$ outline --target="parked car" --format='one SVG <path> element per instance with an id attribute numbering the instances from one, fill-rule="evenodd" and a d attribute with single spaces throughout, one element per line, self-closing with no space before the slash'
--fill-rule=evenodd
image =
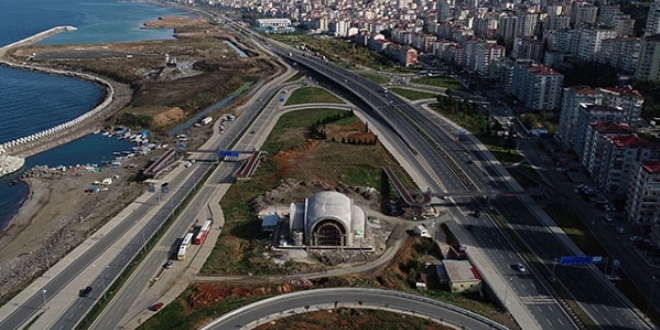
<path id="1" fill-rule="evenodd" d="M 156 312 L 162 309 L 164 305 L 164 303 L 160 302 L 157 303 L 151 306 L 151 310 L 155 312 Z"/>
<path id="2" fill-rule="evenodd" d="M 172 266 L 173 265 L 173 261 L 171 260 L 169 260 L 162 266 L 166 269 L 170 269 Z"/>

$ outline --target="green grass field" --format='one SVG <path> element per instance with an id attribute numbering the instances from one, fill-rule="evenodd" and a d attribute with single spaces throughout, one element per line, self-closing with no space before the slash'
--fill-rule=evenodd
<path id="1" fill-rule="evenodd" d="M 431 86 L 457 90 L 464 90 L 463 86 L 455 79 L 451 77 L 443 76 L 434 76 L 430 77 L 423 77 L 415 78 L 411 79 L 411 83 L 416 84 L 427 85 Z"/>
<path id="2" fill-rule="evenodd" d="M 285 106 L 304 104 L 313 103 L 334 103 L 341 104 L 345 103 L 341 99 L 324 89 L 313 87 L 303 87 L 294 91 L 286 102 Z"/>
<path id="3" fill-rule="evenodd" d="M 395 87 L 393 88 L 389 88 L 388 90 L 403 97 L 413 101 L 417 100 L 426 99 L 436 99 L 437 95 L 432 93 L 414 90 L 402 88 Z"/>
<path id="4" fill-rule="evenodd" d="M 389 77 L 377 74 L 367 73 L 361 73 L 360 75 L 377 84 L 384 84 L 390 82 L 391 80 Z"/>

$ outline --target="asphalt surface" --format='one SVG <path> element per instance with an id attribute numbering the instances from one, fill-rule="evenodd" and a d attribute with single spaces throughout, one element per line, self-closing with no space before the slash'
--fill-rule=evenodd
<path id="1" fill-rule="evenodd" d="M 382 87 L 364 78 L 333 66 L 308 54 L 304 57 L 293 51 L 293 59 L 311 68 L 360 95 L 368 103 L 379 103 L 373 106 L 402 138 L 428 162 L 432 171 L 442 178 L 442 182 L 449 191 L 465 191 L 469 190 L 455 176 L 461 173 L 455 173 L 439 155 L 437 151 L 427 143 L 410 123 L 414 124 L 439 146 L 476 186 L 479 191 L 511 192 L 511 188 L 506 181 L 481 153 L 468 143 L 469 153 L 455 141 L 459 133 L 454 127 L 392 95 L 383 96 Z M 652 327 L 623 300 L 618 292 L 602 278 L 602 274 L 586 267 L 557 267 L 555 276 L 600 327 L 616 329 L 647 329 Z M 529 208 L 528 203 L 522 201 L 520 196 L 496 198 L 491 204 L 516 231 L 519 236 L 544 263 L 550 269 L 554 259 L 575 254 L 558 236 L 550 232 L 547 226 Z M 508 244 L 502 245 L 507 239 L 490 219 L 476 220 L 473 231 L 483 231 L 483 235 L 475 235 L 477 246 L 485 251 L 493 260 L 504 259 L 496 266 L 504 278 L 513 275 L 511 265 L 521 261 L 519 257 L 514 258 L 516 249 Z M 544 328 L 564 328 L 572 322 L 563 311 L 558 311 L 558 304 L 535 304 L 528 309 Z M 536 278 L 534 284 L 511 280 L 514 291 L 521 297 L 534 297 L 535 292 L 545 299 L 549 294 L 542 289 L 543 284 Z M 479 209 L 473 199 L 455 198 L 456 204 Z M 281 50 L 281 54 L 287 57 L 288 51 Z M 458 216 L 459 222 L 468 218 Z"/>
<path id="2" fill-rule="evenodd" d="M 255 303 L 228 314 L 201 328 L 203 330 L 216 330 L 239 329 L 255 321 L 273 315 L 279 315 L 295 309 L 305 310 L 311 306 L 324 305 L 332 307 L 337 305 L 349 304 L 358 308 L 387 308 L 391 310 L 404 311 L 422 317 L 440 319 L 447 323 L 463 329 L 485 330 L 490 329 L 507 329 L 502 326 L 473 313 L 457 308 L 453 306 L 417 296 L 394 291 L 352 288 L 338 288 L 334 289 L 309 290 L 291 294 L 281 295 L 269 300 Z"/>
<path id="3" fill-rule="evenodd" d="M 432 191 L 439 192 L 445 189 L 451 192 L 464 192 L 469 191 L 453 170 L 430 143 L 422 137 L 412 123 L 419 126 L 450 155 L 459 151 L 461 155 L 465 152 L 458 146 L 449 144 L 454 142 L 439 130 L 437 126 L 431 124 L 438 119 L 426 117 L 404 101 L 390 94 L 386 95 L 382 92 L 382 87 L 371 82 L 360 76 L 332 66 L 307 54 L 303 57 L 292 52 L 294 60 L 311 68 L 317 67 L 318 72 L 342 84 L 348 89 L 362 96 L 366 103 L 370 103 L 376 110 L 374 116 L 390 125 L 395 133 L 412 149 L 420 156 L 414 157 L 419 161 L 426 162 L 425 170 L 441 180 L 444 187 L 435 184 L 436 180 L 427 179 Z M 524 261 L 504 234 L 494 222 L 478 219 L 474 231 L 480 233 L 474 238 L 474 245 L 480 248 L 489 258 L 491 262 L 519 298 L 523 300 L 529 312 L 540 326 L 546 329 L 565 329 L 574 327 L 574 323 L 566 314 L 533 271 L 521 272 L 514 269 L 513 265 Z M 467 216 L 468 210 L 476 207 L 471 198 L 452 198 L 456 204 L 463 207 L 449 209 L 453 216 L 466 225 L 474 220 Z M 402 120 L 402 111 L 413 114 Z M 482 187 L 481 191 L 490 191 L 497 187 Z M 466 174 L 475 179 L 474 170 Z M 484 177 L 482 171 L 476 178 Z M 467 164 L 468 157 L 462 163 Z M 421 187 L 423 191 L 427 187 Z"/>
<path id="4" fill-rule="evenodd" d="M 146 257 L 132 276 L 124 285 L 123 289 L 117 293 L 111 302 L 95 322 L 93 329 L 114 329 L 120 327 L 122 320 L 132 307 L 141 310 L 147 309 L 158 301 L 143 300 L 139 295 L 175 251 L 184 235 L 195 223 L 195 218 L 200 209 L 205 207 L 215 192 L 216 188 L 213 184 L 234 182 L 232 174 L 239 169 L 241 163 L 237 161 L 228 161 L 220 163 L 217 169 L 213 172 L 205 185 L 192 200 L 190 206 L 177 219 L 173 224 L 172 228 L 154 249 L 152 253 Z M 243 108 L 243 112 L 232 122 L 226 122 L 224 133 L 220 136 L 217 145 L 208 150 L 229 150 L 231 145 L 231 150 L 248 150 L 251 145 L 250 143 L 238 143 L 232 145 L 249 125 L 250 130 L 257 130 L 261 135 L 261 129 L 269 116 L 258 116 L 260 109 L 264 106 L 263 101 L 257 101 Z M 271 86 L 266 89 L 262 95 L 261 100 L 267 100 L 277 93 L 279 86 Z M 269 102 L 262 111 L 266 114 L 276 113 L 277 102 Z M 215 159 L 216 153 L 210 152 L 205 154 L 204 159 L 199 159 L 191 168 L 205 163 L 204 160 Z M 199 224 L 207 219 L 197 219 Z M 256 137 L 257 133 L 248 135 Z"/>
<path id="5" fill-rule="evenodd" d="M 155 194 L 147 202 L 139 206 L 119 224 L 106 235 L 102 237 L 76 260 L 56 276 L 41 289 L 37 291 L 20 308 L 16 310 L 7 318 L 0 321 L 0 329 L 17 329 L 45 304 L 51 297 L 62 289 L 84 269 L 92 266 L 94 261 L 118 239 L 128 232 L 138 219 L 142 217 L 158 203 L 159 196 Z M 81 290 L 89 285 L 94 289 L 88 297 L 79 297 L 70 312 L 65 315 L 57 325 L 55 329 L 73 329 L 78 322 L 95 303 L 100 297 L 105 289 L 139 251 L 142 247 L 143 240 L 135 240 L 125 247 L 122 252 L 99 277 L 88 283 L 81 283 Z M 160 210 L 147 226 L 150 230 L 145 230 L 145 241 L 149 239 L 155 231 L 173 210 L 173 206 L 178 204 L 193 186 L 189 184 L 183 184 L 182 188 L 173 192 L 171 198 Z M 205 165 L 199 167 L 197 171 L 193 173 L 193 177 L 202 177 Z M 173 186 L 177 186 L 183 183 L 183 175 L 169 183 Z M 45 296 L 41 290 L 46 290 Z"/>

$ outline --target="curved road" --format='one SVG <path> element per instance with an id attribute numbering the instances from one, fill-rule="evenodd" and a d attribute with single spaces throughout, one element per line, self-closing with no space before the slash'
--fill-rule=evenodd
<path id="1" fill-rule="evenodd" d="M 259 324 L 260 321 L 268 321 L 293 314 L 295 309 L 299 312 L 306 312 L 312 306 L 318 306 L 327 309 L 332 309 L 336 306 L 343 307 L 375 309 L 384 309 L 397 312 L 407 313 L 435 320 L 454 327 L 479 330 L 492 329 L 507 329 L 506 327 L 479 315 L 448 304 L 406 293 L 377 289 L 355 288 L 338 288 L 334 289 L 323 289 L 302 291 L 278 296 L 257 302 L 243 307 L 228 313 L 201 328 L 201 330 L 249 329 Z"/>

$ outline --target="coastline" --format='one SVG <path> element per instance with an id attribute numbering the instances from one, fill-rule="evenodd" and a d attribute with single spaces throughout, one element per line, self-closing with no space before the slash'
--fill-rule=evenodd
<path id="1" fill-rule="evenodd" d="M 61 26 L 47 30 L 6 46 L 0 48 L 0 65 L 19 70 L 36 71 L 45 74 L 58 75 L 83 80 L 99 86 L 102 90 L 102 95 L 99 99 L 96 106 L 73 120 L 41 132 L 35 133 L 17 140 L 1 144 L 8 153 L 21 158 L 26 158 L 56 147 L 91 133 L 101 128 L 101 123 L 126 106 L 131 101 L 132 93 L 129 85 L 124 84 L 105 78 L 85 73 L 55 69 L 34 65 L 16 63 L 7 53 L 13 49 L 32 44 L 59 32 L 68 31 L 75 28 L 67 26 Z"/>

